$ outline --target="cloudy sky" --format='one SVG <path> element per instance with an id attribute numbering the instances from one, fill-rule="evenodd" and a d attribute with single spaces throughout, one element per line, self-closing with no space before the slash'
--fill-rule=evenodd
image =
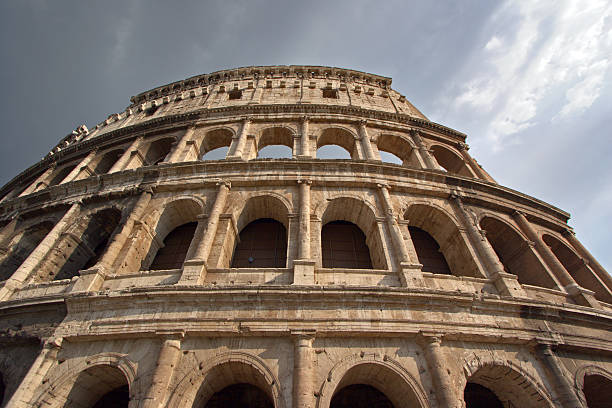
<path id="1" fill-rule="evenodd" d="M 612 3 L 606 0 L 572 1 L 429 1 L 359 1 L 152 1 L 136 0 L 114 1 L 4 0 L 0 6 L 1 85 L 3 92 L 0 111 L 3 137 L 0 152 L 0 185 L 5 183 L 46 154 L 57 141 L 82 123 L 90 127 L 129 105 L 129 97 L 150 88 L 201 73 L 248 65 L 304 64 L 346 67 L 392 77 L 394 86 L 432 120 L 468 134 L 471 154 L 502 184 L 534 196 L 573 214 L 569 224 L 575 228 L 578 237 L 608 270 L 612 270 L 612 134 Z"/>

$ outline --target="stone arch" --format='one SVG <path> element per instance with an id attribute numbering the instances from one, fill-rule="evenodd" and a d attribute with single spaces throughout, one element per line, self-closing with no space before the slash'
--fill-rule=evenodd
<path id="1" fill-rule="evenodd" d="M 551 250 L 555 256 L 579 286 L 590 290 L 594 292 L 596 298 L 604 302 L 612 303 L 612 294 L 611 289 L 607 287 L 589 267 L 587 262 L 581 257 L 569 246 L 559 239 L 550 234 L 544 233 L 541 238 Z"/>
<path id="2" fill-rule="evenodd" d="M 42 221 L 23 230 L 14 235 L 7 247 L 9 248 L 8 252 L 0 259 L 0 281 L 8 279 L 19 267 L 42 241 L 54 226 L 54 222 L 48 220 Z"/>
<path id="3" fill-rule="evenodd" d="M 417 201 L 408 206 L 404 213 L 404 219 L 408 221 L 409 226 L 416 227 L 428 233 L 437 243 L 452 273 L 457 276 L 464 276 L 481 277 L 478 266 L 474 258 L 474 254 L 470 250 L 465 238 L 461 232 L 459 224 L 455 218 L 444 209 L 434 204 Z"/>
<path id="4" fill-rule="evenodd" d="M 120 159 L 126 150 L 122 148 L 117 148 L 103 153 L 95 165 L 93 169 L 93 174 L 99 175 L 106 174 L 119 159 Z"/>
<path id="5" fill-rule="evenodd" d="M 374 269 L 388 269 L 388 264 L 382 235 L 379 229 L 374 207 L 362 199 L 347 195 L 339 195 L 330 199 L 329 198 L 327 203 L 322 211 L 320 218 L 322 228 L 328 223 L 335 221 L 346 221 L 355 224 L 366 235 L 366 243 L 369 249 L 371 262 Z"/>
<path id="6" fill-rule="evenodd" d="M 464 376 L 460 381 L 462 391 L 466 387 L 468 382 L 475 383 L 487 388 L 495 394 L 502 403 L 505 408 L 509 402 L 518 407 L 549 408 L 554 407 L 551 397 L 543 386 L 531 375 L 523 369 L 509 360 L 499 360 L 475 357 L 463 366 Z"/>
<path id="7" fill-rule="evenodd" d="M 352 159 L 360 158 L 357 151 L 356 137 L 353 131 L 343 127 L 336 126 L 326 128 L 321 131 L 316 140 L 316 147 L 317 151 L 321 147 L 328 145 L 336 145 L 341 147 L 347 151 Z"/>
<path id="8" fill-rule="evenodd" d="M 243 352 L 228 352 L 200 362 L 198 369 L 191 370 L 180 380 L 172 391 L 167 406 L 169 408 L 199 407 L 212 395 L 226 386 L 241 382 L 252 383 L 266 392 L 273 402 L 275 408 L 284 408 L 286 404 L 282 396 L 282 387 L 278 377 L 272 371 L 261 359 L 254 355 Z"/>
<path id="9" fill-rule="evenodd" d="M 474 174 L 470 170 L 464 161 L 463 157 L 452 149 L 447 146 L 437 144 L 433 144 L 430 148 L 431 151 L 438 164 L 446 171 L 452 174 L 456 174 L 469 177 L 474 177 Z"/>
<path id="10" fill-rule="evenodd" d="M 486 239 L 493 248 L 506 272 L 516 275 L 520 283 L 530 285 L 550 288 L 554 288 L 556 284 L 533 249 L 533 244 L 524 237 L 522 233 L 505 221 L 497 217 L 488 214 L 481 217 L 479 224 L 481 229 L 485 231 Z"/>
<path id="11" fill-rule="evenodd" d="M 196 222 L 199 215 L 203 213 L 203 204 L 201 200 L 192 196 L 180 196 L 166 203 L 165 204 L 157 221 L 154 227 L 154 236 L 151 240 L 146 256 L 141 260 L 141 270 L 146 270 L 150 267 L 159 251 L 164 245 L 164 241 L 169 234 L 178 227 L 192 222 Z M 190 256 L 191 244 L 186 254 L 186 258 Z M 151 217 L 155 216 L 152 213 Z"/>
<path id="12" fill-rule="evenodd" d="M 381 133 L 377 139 L 377 147 L 379 151 L 390 153 L 402 160 L 402 166 L 421 167 L 413 152 L 415 147 L 410 140 L 400 135 L 387 133 Z"/>
<path id="13" fill-rule="evenodd" d="M 206 154 L 214 150 L 219 149 L 225 147 L 229 148 L 235 135 L 235 130 L 229 127 L 222 126 L 220 127 L 216 127 L 212 129 L 207 130 L 203 137 L 200 145 L 199 158 L 203 159 Z"/>
<path id="14" fill-rule="evenodd" d="M 76 167 L 78 163 L 73 163 L 61 167 L 54 171 L 48 184 L 48 187 L 54 186 L 60 184 Z"/>
<path id="15" fill-rule="evenodd" d="M 2 405 L 5 397 L 5 392 L 6 388 L 2 372 L 0 372 L 0 405 Z"/>
<path id="16" fill-rule="evenodd" d="M 170 153 L 176 142 L 176 136 L 169 136 L 165 135 L 149 141 L 143 153 L 144 164 L 145 166 L 158 164 L 163 162 Z"/>
<path id="17" fill-rule="evenodd" d="M 54 275 L 54 280 L 68 279 L 79 275 L 80 270 L 87 269 L 93 266 L 105 252 L 109 241 L 115 230 L 119 227 L 122 216 L 122 212 L 113 206 L 93 211 L 87 216 L 80 219 L 68 229 L 67 233 L 63 237 L 58 247 L 62 249 L 57 252 L 66 256 L 58 271 L 49 271 L 49 273 Z"/>
<path id="18" fill-rule="evenodd" d="M 287 126 L 268 126 L 270 127 L 263 128 L 260 132 L 257 139 L 257 149 L 258 151 L 267 146 L 272 145 L 283 145 L 293 149 L 293 140 L 295 136 L 295 131 Z"/>
<path id="19" fill-rule="evenodd" d="M 585 406 L 589 408 L 602 408 L 606 406 L 605 404 L 612 400 L 612 373 L 600 367 L 593 365 L 581 366 L 576 372 L 575 377 L 575 389 L 579 397 Z M 587 388 L 585 393 L 585 385 Z"/>
<path id="20" fill-rule="evenodd" d="M 417 380 L 398 362 L 386 356 L 381 357 L 377 354 L 363 354 L 352 355 L 338 362 L 330 371 L 320 387 L 319 396 L 316 406 L 320 408 L 328 408 L 334 395 L 344 387 L 353 384 L 363 384 L 372 386 L 387 396 L 396 408 L 429 407 L 430 405 L 425 392 Z"/>
<path id="21" fill-rule="evenodd" d="M 242 208 L 235 208 L 234 215 L 237 221 L 237 227 L 239 231 L 249 223 L 259 218 L 272 218 L 282 223 L 287 228 L 289 228 L 289 214 L 292 213 L 292 205 L 285 197 L 280 194 L 271 192 L 261 192 L 249 195 L 243 202 Z"/>
<path id="22" fill-rule="evenodd" d="M 39 406 L 44 403 L 47 408 L 61 408 L 69 400 L 77 400 L 81 403 L 86 400 L 85 405 L 93 406 L 100 397 L 113 390 L 115 385 L 119 387 L 127 383 L 129 390 L 130 401 L 142 394 L 140 386 L 136 380 L 137 371 L 136 366 L 127 356 L 117 353 L 103 353 L 84 358 L 73 364 L 68 361 L 58 367 L 47 379 L 32 400 L 32 406 Z"/>

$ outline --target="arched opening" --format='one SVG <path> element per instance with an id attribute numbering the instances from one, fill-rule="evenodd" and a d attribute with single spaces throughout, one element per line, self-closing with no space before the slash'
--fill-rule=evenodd
<path id="1" fill-rule="evenodd" d="M 10 249 L 0 264 L 0 281 L 8 279 L 19 267 L 46 236 L 50 232 L 53 227 L 52 222 L 43 222 L 43 223 L 30 227 L 14 238 L 10 244 Z"/>
<path id="2" fill-rule="evenodd" d="M 339 128 L 327 128 L 321 133 L 317 139 L 317 150 L 316 157 L 322 159 L 340 159 L 349 158 L 356 159 L 358 158 L 357 149 L 355 138 L 351 133 L 346 130 Z M 322 147 L 328 146 L 331 145 L 336 149 L 327 149 L 321 150 Z M 348 157 L 345 157 L 345 153 L 337 147 L 343 148 L 348 153 Z"/>
<path id="3" fill-rule="evenodd" d="M 321 232 L 322 258 L 322 264 L 324 268 L 372 269 L 372 263 L 370 257 L 370 252 L 366 242 L 366 237 L 359 227 L 350 222 L 344 221 L 333 221 L 324 225 Z"/>
<path id="4" fill-rule="evenodd" d="M 374 387 L 362 384 L 354 384 L 343 388 L 334 395 L 331 401 L 330 408 L 370 408 L 374 407 L 379 408 L 394 408 L 394 407 L 390 400 L 381 392 Z"/>
<path id="5" fill-rule="evenodd" d="M 505 407 L 520 407 L 549 408 L 553 406 L 543 393 L 543 389 L 530 379 L 513 368 L 505 365 L 485 364 L 478 368 L 467 379 L 464 395 L 466 408 L 475 408 L 484 407 L 488 408 Z"/>
<path id="6" fill-rule="evenodd" d="M 193 408 L 244 407 L 271 408 L 275 406 L 275 400 L 272 390 L 272 386 L 260 370 L 247 362 L 230 361 L 216 366 L 209 370 L 205 375 L 192 405 Z"/>
<path id="7" fill-rule="evenodd" d="M 335 387 L 330 404 L 330 408 L 357 407 L 410 408 L 422 406 L 416 393 L 405 377 L 385 365 L 372 362 L 364 362 L 351 367 L 343 376 Z"/>
<path id="8" fill-rule="evenodd" d="M 467 408 L 504 408 L 501 402 L 493 392 L 480 384 L 468 382 L 464 390 L 464 400 Z"/>
<path id="9" fill-rule="evenodd" d="M 578 255 L 562 242 L 551 235 L 545 234 L 542 238 L 567 271 L 580 286 L 595 292 L 595 297 L 603 302 L 612 303 L 612 294 L 603 282 L 600 281 L 599 277 L 590 270 L 587 264 Z"/>
<path id="10" fill-rule="evenodd" d="M 246 383 L 240 383 L 238 384 L 231 385 L 217 392 L 209 399 L 204 408 L 241 408 L 245 407 L 254 408 L 274 408 L 274 403 L 266 393 L 256 386 Z"/>
<path id="11" fill-rule="evenodd" d="M 115 209 L 106 209 L 98 212 L 91 216 L 83 229 L 83 223 L 79 223 L 69 231 L 75 236 L 66 238 L 63 250 L 68 257 L 55 276 L 54 280 L 68 279 L 79 275 L 80 270 L 87 269 L 95 265 L 103 254 L 106 249 L 109 239 L 114 231 L 117 227 L 121 218 L 121 212 Z"/>
<path id="12" fill-rule="evenodd" d="M 49 187 L 59 184 L 76 168 L 76 163 L 75 165 L 67 166 L 57 170 L 48 184 Z"/>
<path id="13" fill-rule="evenodd" d="M 362 254 L 357 261 L 358 264 L 365 268 L 366 258 L 363 247 L 364 243 L 369 253 L 370 268 L 377 269 L 388 269 L 384 247 L 374 211 L 363 201 L 350 197 L 341 197 L 329 201 L 321 218 L 321 257 L 325 259 L 325 264 L 329 265 L 330 249 L 339 256 L 334 262 L 340 262 L 346 254 L 344 251 Z M 344 236 L 337 231 L 349 232 L 350 236 Z M 354 245 L 355 249 L 346 249 Z M 333 263 L 339 265 L 344 263 Z"/>
<path id="14" fill-rule="evenodd" d="M 239 241 L 235 248 L 231 264 L 231 268 L 262 268 L 266 267 L 279 268 L 285 268 L 287 256 L 287 234 L 286 229 L 283 224 L 273 219 L 263 218 L 251 222 L 240 232 Z"/>
<path id="15" fill-rule="evenodd" d="M 217 129 L 207 132 L 203 139 L 200 150 L 200 156 L 202 160 L 221 160 L 226 158 L 230 146 L 232 142 L 233 134 L 230 130 L 221 128 L 222 129 Z"/>
<path id="16" fill-rule="evenodd" d="M 417 227 L 409 227 L 409 231 L 417 256 L 419 263 L 423 265 L 422 270 L 424 272 L 429 272 L 439 274 L 451 274 L 451 272 L 447 262 L 443 254 L 440 250 L 440 246 L 430 234 L 423 230 Z"/>
<path id="17" fill-rule="evenodd" d="M 195 233 L 197 226 L 197 222 L 190 222 L 177 227 L 168 234 L 163 241 L 164 245 L 157 253 L 149 269 L 152 270 L 162 270 L 181 269 L 184 262 Z"/>
<path id="18" fill-rule="evenodd" d="M 440 166 L 444 170 L 452 174 L 456 174 L 469 177 L 474 177 L 466 165 L 462 158 L 455 153 L 448 149 L 439 145 L 436 145 L 431 148 L 433 155 Z"/>
<path id="19" fill-rule="evenodd" d="M 530 285 L 551 288 L 555 288 L 555 283 L 550 276 L 528 242 L 516 231 L 505 223 L 497 219 L 490 217 L 484 217 L 480 223 L 480 227 L 485 231 L 487 239 L 493 248 L 504 268 L 506 272 L 516 275 L 520 283 Z"/>
<path id="20" fill-rule="evenodd" d="M 163 138 L 150 143 L 148 148 L 144 156 L 144 161 L 145 165 L 155 165 L 163 162 L 167 156 L 170 152 L 172 147 L 175 140 L 174 138 Z"/>
<path id="21" fill-rule="evenodd" d="M 587 403 L 587 408 L 605 408 L 609 407 L 612 400 L 612 381 L 604 376 L 595 374 L 593 375 L 586 375 L 584 378 L 583 390 Z"/>
<path id="22" fill-rule="evenodd" d="M 441 253 L 451 273 L 456 276 L 468 276 L 484 278 L 479 270 L 478 266 L 474 260 L 475 255 L 467 244 L 456 223 L 447 213 L 436 207 L 424 204 L 413 204 L 406 211 L 403 218 L 408 221 L 409 227 L 415 227 L 427 233 L 436 243 L 440 248 L 435 250 Z M 420 249 L 424 258 L 431 257 L 434 253 L 431 242 L 428 247 Z M 425 235 L 419 234 L 415 244 L 412 235 L 412 231 L 417 231 L 408 229 L 416 249 L 417 244 L 425 247 L 426 243 L 419 243 L 419 239 Z M 418 250 L 417 251 L 417 257 L 419 257 Z M 428 251 L 424 249 L 430 248 Z"/>
<path id="23" fill-rule="evenodd" d="M 413 167 L 421 167 L 417 159 L 414 155 L 412 145 L 407 140 L 400 136 L 388 134 L 382 134 L 378 136 L 377 145 L 382 161 L 385 162 L 400 164 Z"/>
<path id="24" fill-rule="evenodd" d="M 351 155 L 349 151 L 342 147 L 338 145 L 331 144 L 327 145 L 318 148 L 316 154 L 316 158 L 321 159 L 344 160 L 351 159 Z"/>
<path id="25" fill-rule="evenodd" d="M 4 406 L 3 401 L 4 403 L 5 385 L 3 379 L 2 373 L 0 373 L 0 406 Z"/>
<path id="26" fill-rule="evenodd" d="M 118 368 L 107 365 L 97 365 L 81 372 L 76 378 L 72 386 L 67 385 L 54 391 L 55 397 L 58 404 L 53 406 L 96 408 L 115 408 L 128 407 L 130 397 L 128 381 L 122 371 Z"/>
<path id="27" fill-rule="evenodd" d="M 120 159 L 124 152 L 123 150 L 115 150 L 110 152 L 105 153 L 97 164 L 94 168 L 93 172 L 98 175 L 106 174 L 119 159 Z"/>
<path id="28" fill-rule="evenodd" d="M 292 158 L 293 140 L 293 134 L 289 129 L 282 127 L 273 127 L 263 130 L 258 140 L 257 146 L 258 150 L 257 155 L 258 158 Z"/>
<path id="29" fill-rule="evenodd" d="M 166 205 L 155 226 L 155 231 L 156 239 L 149 238 L 150 245 L 146 256 L 141 261 L 140 270 L 164 269 L 177 269 L 182 268 L 182 264 L 190 255 L 189 250 L 191 246 L 197 225 L 196 219 L 202 212 L 202 208 L 199 202 L 188 198 L 183 198 L 171 202 Z"/>

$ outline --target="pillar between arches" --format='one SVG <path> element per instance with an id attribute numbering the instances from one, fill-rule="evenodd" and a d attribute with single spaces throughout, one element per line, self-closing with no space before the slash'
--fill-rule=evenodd
<path id="1" fill-rule="evenodd" d="M 150 379 L 149 387 L 144 397 L 137 406 L 140 408 L 160 408 L 164 406 L 168 398 L 168 388 L 181 355 L 181 343 L 184 336 L 184 331 L 176 332 L 160 333 L 162 342 L 157 359 L 156 365 Z"/>
<path id="2" fill-rule="evenodd" d="M 301 123 L 301 134 L 299 135 L 300 145 L 299 153 L 296 157 L 299 159 L 311 159 L 312 155 L 310 151 L 310 143 L 309 128 L 310 121 L 308 116 L 303 116 Z"/>
<path id="3" fill-rule="evenodd" d="M 441 347 L 442 337 L 434 333 L 420 332 L 418 336 L 417 341 L 424 351 L 425 357 L 433 384 L 439 408 L 461 408 L 464 406 L 453 390 L 453 387 L 449 372 L 445 369 L 446 365 L 444 352 Z"/>
<path id="4" fill-rule="evenodd" d="M 291 333 L 294 343 L 294 359 L 293 382 L 293 408 L 314 408 L 315 404 L 315 400 L 314 395 L 315 391 L 314 386 L 314 351 L 312 346 L 316 333 L 314 330 L 292 330 Z"/>
<path id="5" fill-rule="evenodd" d="M 571 383 L 562 364 L 558 359 L 552 349 L 552 343 L 545 340 L 544 341 L 536 340 L 535 345 L 536 354 L 544 364 L 548 372 L 553 378 L 553 383 L 559 397 L 561 403 L 564 408 L 587 408 L 582 403 L 574 391 Z"/>
<path id="6" fill-rule="evenodd" d="M 293 261 L 294 275 L 293 285 L 313 285 L 315 281 L 315 260 L 312 259 L 311 252 L 311 234 L 310 230 L 311 216 L 310 214 L 311 210 L 310 200 L 311 192 L 310 190 L 312 181 L 307 179 L 302 179 L 297 181 L 299 185 L 300 204 L 299 217 L 299 244 L 298 259 Z"/>
<path id="7" fill-rule="evenodd" d="M 564 229 L 563 234 L 567 239 L 571 245 L 578 253 L 582 258 L 586 260 L 588 265 L 593 272 L 595 272 L 600 279 L 611 292 L 612 290 L 612 278 L 596 259 L 592 255 L 582 244 L 576 237 L 574 232 L 569 228 L 565 230 Z"/>
<path id="8" fill-rule="evenodd" d="M 252 120 L 248 117 L 242 120 L 242 123 L 240 133 L 237 139 L 233 140 L 229 150 L 232 153 L 228 153 L 227 159 L 242 160 L 247 160 L 244 156 L 244 152 L 247 141 L 248 131 Z"/>

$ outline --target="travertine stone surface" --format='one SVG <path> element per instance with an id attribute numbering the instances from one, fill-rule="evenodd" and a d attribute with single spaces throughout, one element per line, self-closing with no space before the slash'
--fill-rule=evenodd
<path id="1" fill-rule="evenodd" d="M 469 155 L 465 134 L 427 120 L 404 96 L 391 88 L 391 78 L 340 68 L 304 66 L 270 66 L 232 69 L 198 76 L 159 87 L 132 97 L 130 105 L 89 130 L 83 125 L 61 140 L 45 158 L 14 178 L 0 192 L 0 405 L 8 407 L 91 407 L 110 394 L 117 404 L 132 407 L 205 407 L 241 395 L 237 384 L 249 384 L 276 408 L 333 407 L 344 389 L 373 406 L 387 401 L 395 407 L 465 407 L 474 384 L 493 393 L 503 407 L 599 407 L 596 402 L 612 394 L 612 279 L 569 230 L 567 213 L 537 199 L 500 185 Z M 285 158 L 263 159 L 258 156 L 266 146 L 283 146 L 291 151 Z M 346 150 L 346 159 L 322 159 L 319 149 L 332 144 Z M 225 147 L 225 158 L 209 160 L 208 152 Z M 385 153 L 396 155 L 397 163 L 384 162 Z"/>

